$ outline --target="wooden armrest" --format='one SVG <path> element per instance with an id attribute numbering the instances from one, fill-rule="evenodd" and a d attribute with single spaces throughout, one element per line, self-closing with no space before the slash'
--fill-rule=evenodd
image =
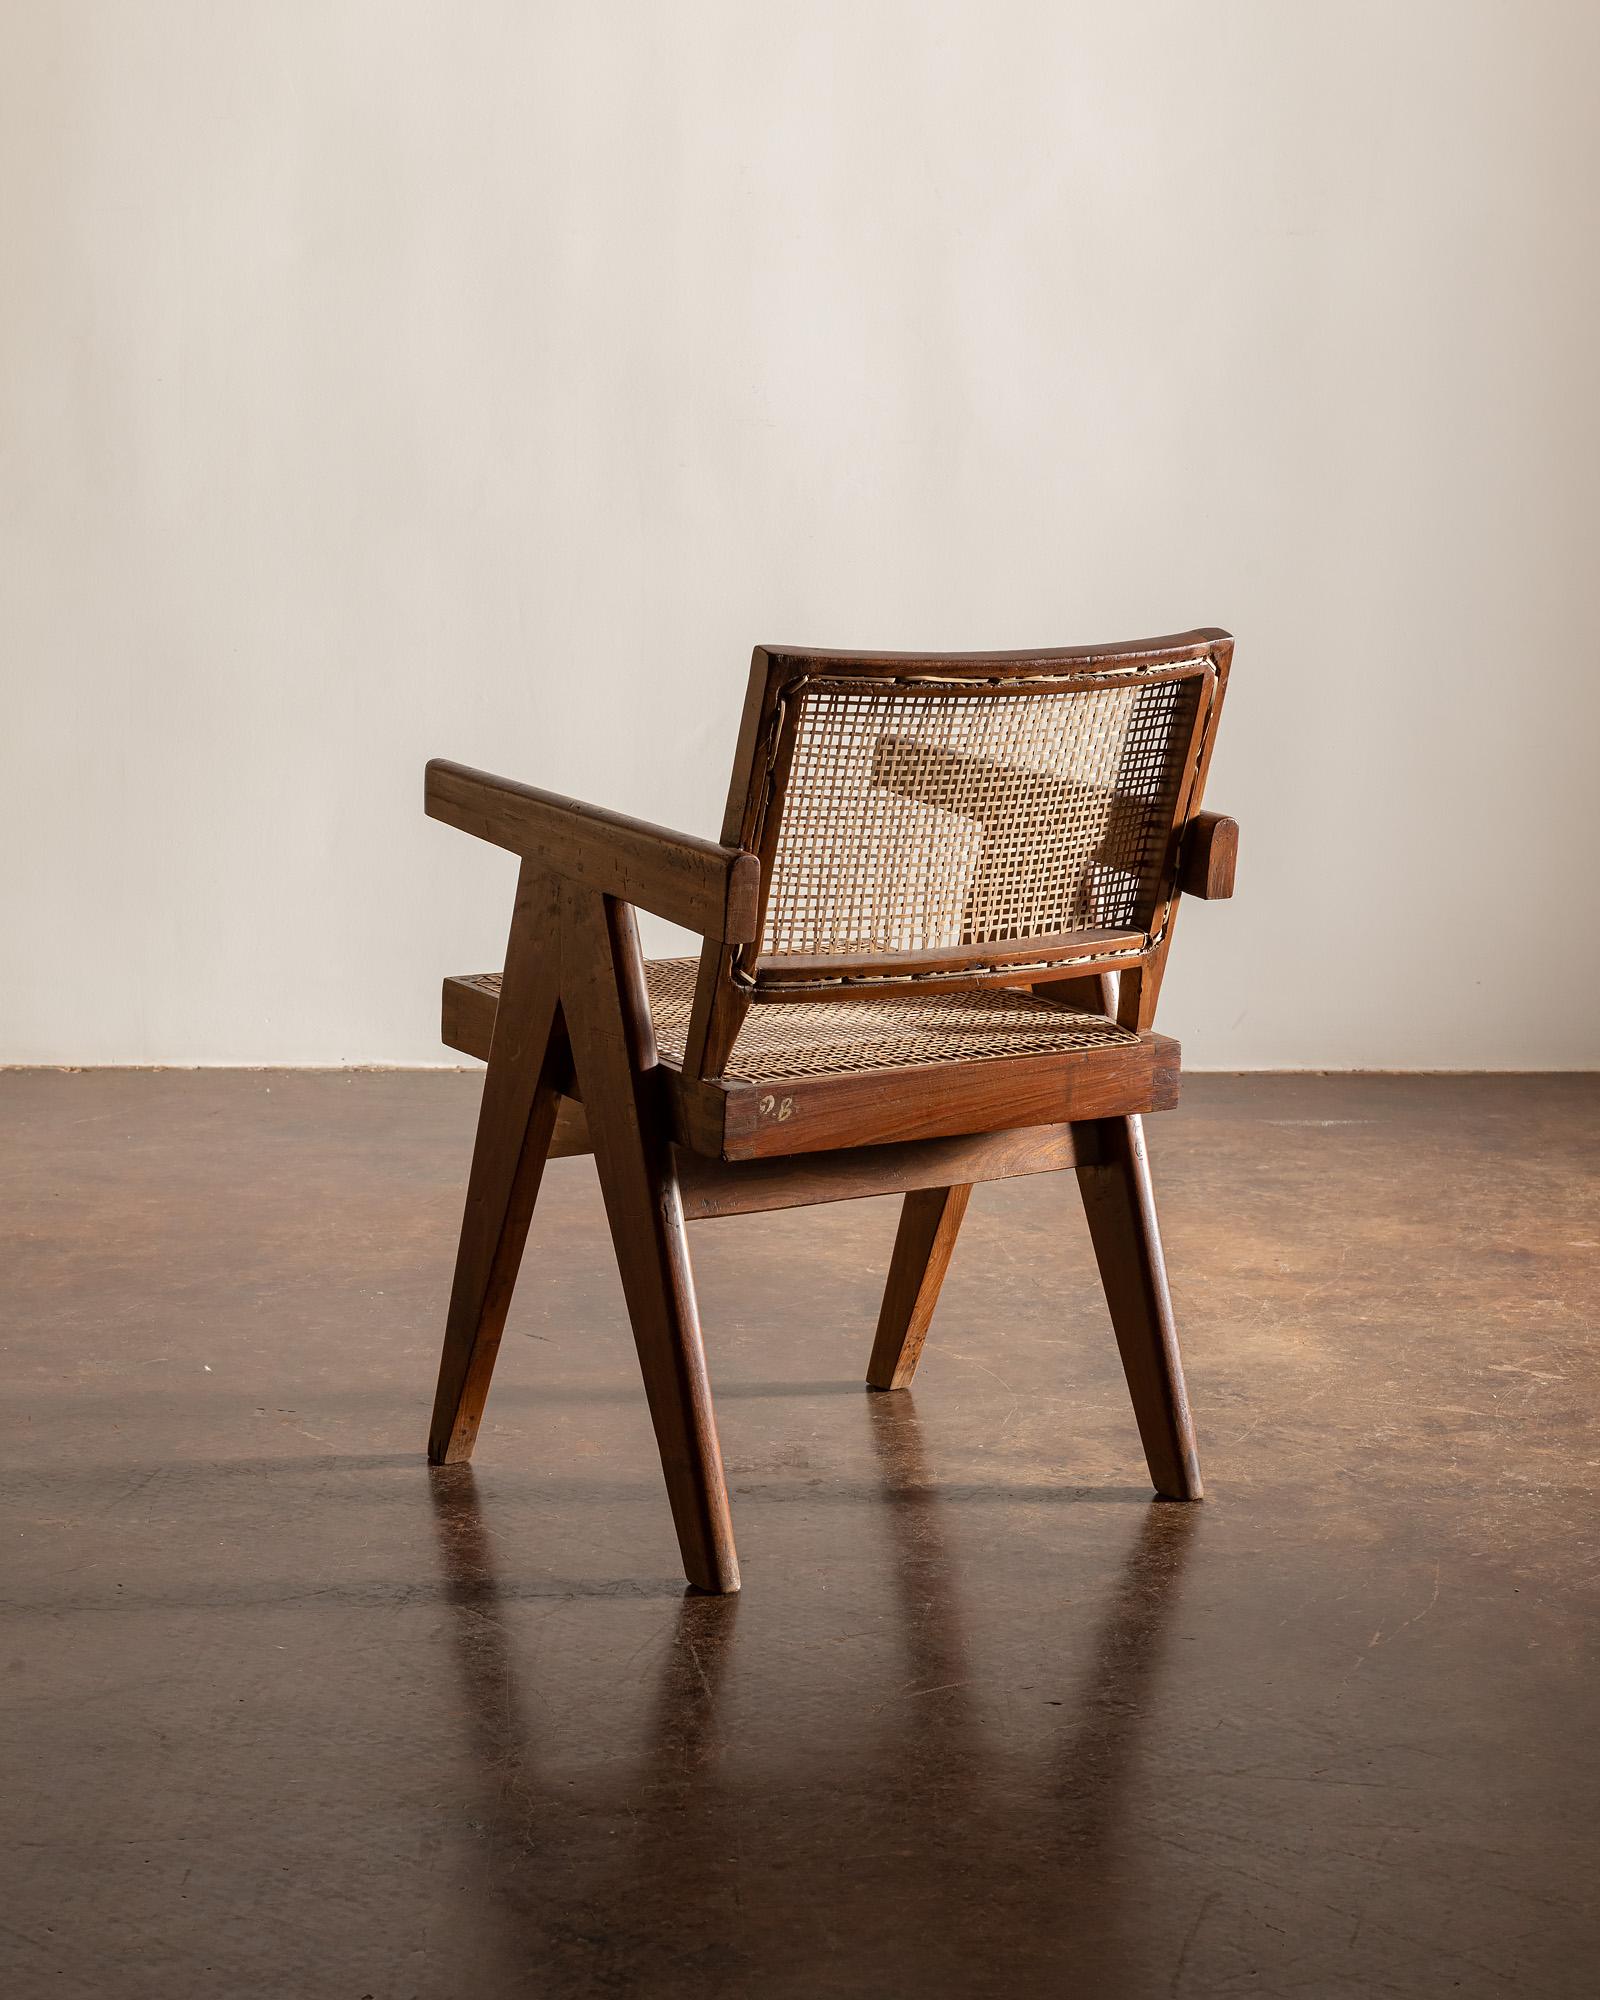
<path id="1" fill-rule="evenodd" d="M 1189 819 L 1184 833 L 1179 875 L 1179 886 L 1182 892 L 1203 900 L 1219 900 L 1231 898 L 1234 889 L 1239 830 L 1236 820 L 1211 812 L 1201 812 Z"/>
<path id="2" fill-rule="evenodd" d="M 649 911 L 719 942 L 745 943 L 756 937 L 760 870 L 755 854 L 670 830 L 437 758 L 426 769 L 425 808 L 428 815 L 533 860 L 554 873 Z"/>

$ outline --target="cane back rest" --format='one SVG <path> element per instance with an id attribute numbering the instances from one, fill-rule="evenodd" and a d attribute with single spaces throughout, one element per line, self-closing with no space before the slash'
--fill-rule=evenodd
<path id="1" fill-rule="evenodd" d="M 758 937 L 737 948 L 706 946 L 687 1051 L 694 1066 L 716 1074 L 752 1002 L 906 997 L 950 987 L 1024 986 L 1062 972 L 1137 968 L 1161 950 L 1172 914 L 1184 823 L 1197 810 L 1233 647 L 1226 633 L 1206 631 L 1125 646 L 1010 655 L 868 655 L 757 648 L 722 838 L 758 853 L 763 873 Z"/>

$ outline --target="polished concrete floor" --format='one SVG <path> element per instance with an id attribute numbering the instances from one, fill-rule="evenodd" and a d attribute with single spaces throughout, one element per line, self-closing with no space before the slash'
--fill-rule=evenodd
<path id="1" fill-rule="evenodd" d="M 1151 1502 L 1071 1180 L 1003 1184 L 976 1195 L 914 1391 L 882 1398 L 860 1387 L 896 1214 L 885 1201 L 699 1225 L 693 1240 L 746 1584 L 738 1600 L 686 1598 L 589 1162 L 552 1166 L 474 1468 L 430 1474 L 421 1454 L 478 1083 L 464 1074 L 0 1074 L 4 1371 L 0 1991 L 10 2000 L 720 1996 L 1543 1996 L 1600 1994 L 1599 1260 L 1600 1079 L 1190 1079 L 1182 1108 L 1149 1126 L 1209 1497 L 1200 1508 Z"/>

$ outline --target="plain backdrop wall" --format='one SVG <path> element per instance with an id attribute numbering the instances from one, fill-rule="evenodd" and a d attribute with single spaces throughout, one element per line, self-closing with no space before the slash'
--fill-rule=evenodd
<path id="1" fill-rule="evenodd" d="M 698 831 L 716 830 L 750 646 L 762 640 L 914 647 L 1079 642 L 1225 623 L 1240 645 L 1208 801 L 1245 825 L 1239 899 L 1183 915 L 1162 1013 L 1198 1065 L 1585 1066 L 1600 1060 L 1595 894 L 1600 373 L 1600 10 L 1589 0 L 1218 0 L 616 5 L 498 0 L 0 0 L 0 869 L 0 1061 L 53 1063 L 438 1061 L 438 976 L 498 964 L 515 864 L 421 817 L 422 762 L 445 753 Z"/>

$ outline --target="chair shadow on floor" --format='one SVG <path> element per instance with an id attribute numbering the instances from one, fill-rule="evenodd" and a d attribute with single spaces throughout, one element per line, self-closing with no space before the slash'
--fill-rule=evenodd
<path id="1" fill-rule="evenodd" d="M 740 1598 L 684 1593 L 643 1725 L 622 1726 L 606 1754 L 566 1755 L 549 1721 L 570 1701 L 557 1650 L 541 1647 L 536 1668 L 502 1616 L 521 1593 L 503 1590 L 493 1534 L 468 1466 L 435 1472 L 433 1495 L 451 1628 L 481 1788 L 469 1815 L 488 1845 L 506 1976 L 538 1975 L 541 1992 L 590 1991 L 599 1970 L 622 1991 L 791 1992 L 806 1963 L 850 1950 L 852 1991 L 908 1991 L 928 1979 L 943 1993 L 992 1991 L 1003 1966 L 1011 1991 L 1057 1991 L 1064 1964 L 1107 1996 L 1120 1992 L 1124 1959 L 1150 1925 L 1138 1823 L 1146 1791 L 1138 1770 L 1158 1673 L 1201 1515 L 1195 1508 L 1149 1501 L 1101 1599 L 1088 1664 L 1046 1749 L 1022 1748 L 995 1725 L 994 1680 L 984 1689 L 946 1533 L 952 1502 L 930 1475 L 912 1398 L 863 1399 L 879 1476 L 902 1672 L 861 1693 L 859 1711 L 820 1731 L 802 1663 L 738 1657 Z M 766 1721 L 732 1734 L 725 1716 L 739 1663 L 764 1685 L 759 1707 L 743 1689 L 738 1713 Z M 774 1705 L 794 1711 L 796 1727 L 757 1774 L 753 1735 L 770 1751 Z"/>

